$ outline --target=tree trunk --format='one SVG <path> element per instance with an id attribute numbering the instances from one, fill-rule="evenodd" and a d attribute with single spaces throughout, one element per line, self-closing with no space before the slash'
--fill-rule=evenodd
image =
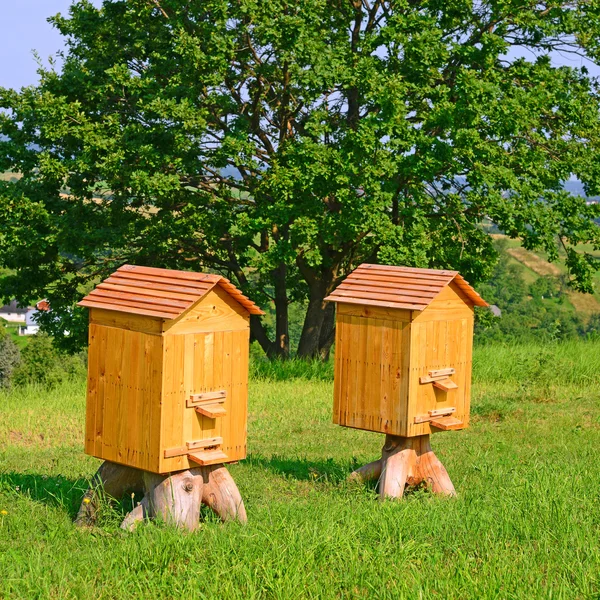
<path id="1" fill-rule="evenodd" d="M 321 360 L 326 362 L 329 358 L 331 348 L 335 339 L 335 303 L 329 302 L 326 306 L 319 339 L 319 356 Z"/>
<path id="2" fill-rule="evenodd" d="M 305 317 L 303 328 L 297 352 L 298 357 L 303 358 L 317 358 L 319 350 L 319 342 L 321 330 L 324 318 L 325 306 L 322 294 L 311 297 Z"/>
<path id="3" fill-rule="evenodd" d="M 257 315 L 251 315 L 250 318 L 251 341 L 256 340 L 269 359 L 274 358 L 276 355 L 275 344 L 269 338 L 261 321 L 261 317 Z"/>
<path id="4" fill-rule="evenodd" d="M 289 358 L 290 349 L 289 344 L 289 307 L 287 291 L 287 266 L 282 262 L 273 272 L 275 295 L 276 327 L 275 352 L 275 356 L 286 359 Z"/>
<path id="5" fill-rule="evenodd" d="M 299 358 L 319 358 L 321 334 L 325 321 L 328 304 L 324 299 L 330 291 L 333 279 L 333 273 L 327 272 L 317 277 L 305 277 L 309 285 L 310 289 L 309 302 L 297 353 Z"/>

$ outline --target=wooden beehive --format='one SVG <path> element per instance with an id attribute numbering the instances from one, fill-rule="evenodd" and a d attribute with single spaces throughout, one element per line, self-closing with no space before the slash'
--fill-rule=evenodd
<path id="1" fill-rule="evenodd" d="M 467 428 L 469 421 L 474 307 L 488 305 L 456 271 L 407 268 L 394 266 L 363 264 L 347 277 L 344 282 L 326 299 L 337 303 L 337 322 L 335 355 L 334 422 L 340 425 L 406 437 L 425 435 L 436 431 Z"/>
<path id="2" fill-rule="evenodd" d="M 247 393 L 250 314 L 263 314 L 261 310 L 223 277 L 216 275 L 125 265 L 94 289 L 78 304 L 89 308 L 89 354 L 85 452 L 95 457 L 156 473 L 166 473 L 196 466 L 238 461 L 246 456 Z"/>

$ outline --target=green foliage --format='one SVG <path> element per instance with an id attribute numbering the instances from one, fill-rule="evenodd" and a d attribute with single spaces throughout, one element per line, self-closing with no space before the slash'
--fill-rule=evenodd
<path id="1" fill-rule="evenodd" d="M 586 320 L 575 312 L 566 299 L 564 290 L 566 286 L 559 278 L 547 276 L 538 278 L 528 286 L 525 282 L 521 265 L 510 262 L 506 249 L 506 244 L 503 240 L 495 244 L 500 258 L 489 281 L 478 286 L 478 290 L 488 303 L 497 305 L 503 311 L 500 317 L 494 317 L 488 309 L 478 309 L 476 313 L 476 339 L 478 343 L 494 341 L 503 341 L 509 343 L 539 340 L 550 341 L 573 338 L 579 336 L 595 335 L 598 328 L 598 315 Z"/>
<path id="2" fill-rule="evenodd" d="M 21 353 L 21 361 L 15 369 L 13 375 L 13 380 L 16 385 L 40 384 L 50 388 L 64 381 L 74 377 L 81 377 L 85 372 L 85 359 L 83 355 L 70 356 L 56 349 L 50 336 L 39 334 L 32 337 L 28 344 Z"/>
<path id="3" fill-rule="evenodd" d="M 304 380 L 333 381 L 333 360 L 324 361 L 315 359 L 308 359 L 294 358 L 286 360 L 279 359 L 273 360 L 268 360 L 260 352 L 254 343 L 251 349 L 250 374 L 251 378 L 258 381 L 284 381 L 294 379 Z"/>
<path id="4" fill-rule="evenodd" d="M 40 85 L 19 91 L 0 89 L 0 169 L 23 173 L 17 182 L 0 182 L 0 263 L 16 271 L 0 281 L 0 293 L 26 300 L 48 296 L 55 314 L 44 326 L 55 333 L 68 329 L 70 349 L 84 343 L 85 320 L 72 303 L 99 278 L 125 262 L 177 268 L 216 269 L 231 276 L 262 306 L 275 300 L 278 319 L 271 339 L 256 319 L 252 331 L 267 352 L 286 355 L 289 347 L 288 302 L 306 301 L 307 313 L 298 346 L 300 356 L 314 356 L 328 344 L 328 322 L 322 299 L 358 262 L 378 260 L 396 264 L 456 268 L 475 284 L 489 277 L 497 257 L 480 223 L 488 217 L 511 237 L 521 237 L 526 249 L 542 249 L 556 260 L 556 238 L 563 240 L 572 285 L 590 292 L 596 259 L 573 248 L 582 241 L 600 248 L 600 230 L 593 220 L 600 215 L 600 207 L 563 192 L 562 182 L 576 175 L 591 195 L 600 192 L 598 96 L 596 84 L 584 68 L 554 67 L 548 55 L 556 48 L 597 59 L 600 54 L 600 12 L 594 3 L 485 2 L 422 2 L 418 8 L 409 3 L 254 0 L 183 3 L 179 0 L 104 0 L 100 8 L 82 0 L 74 2 L 68 15 L 51 19 L 68 44 L 60 70 L 41 70 Z"/>
<path id="5" fill-rule="evenodd" d="M 20 359 L 20 353 L 18 348 L 2 325 L 0 325 L 0 388 L 8 387 L 10 385 L 13 372 Z"/>

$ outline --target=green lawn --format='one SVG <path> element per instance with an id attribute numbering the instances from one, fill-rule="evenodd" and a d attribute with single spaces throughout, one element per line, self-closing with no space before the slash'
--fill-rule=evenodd
<path id="1" fill-rule="evenodd" d="M 20 323 L 8 322 L 0 318 L 0 327 L 4 327 L 4 328 L 8 333 L 11 338 L 20 349 L 22 349 L 26 347 L 30 339 L 30 336 L 20 336 L 18 332 L 20 326 L 25 326 L 25 322 Z"/>
<path id="2" fill-rule="evenodd" d="M 98 528 L 78 531 L 71 524 L 87 481 L 100 462 L 83 454 L 84 382 L 73 382 L 51 391 L 29 388 L 0 394 L 0 512 L 0 570 L 0 598 L 391 598 L 600 598 L 600 343 L 573 342 L 560 345 L 478 348 L 475 353 L 472 427 L 468 430 L 434 435 L 433 447 L 447 468 L 459 494 L 455 499 L 437 498 L 421 490 L 400 501 L 378 502 L 373 488 L 344 481 L 353 466 L 377 458 L 384 436 L 341 428 L 331 424 L 332 384 L 330 380 L 286 378 L 283 369 L 272 370 L 272 380 L 258 379 L 256 366 L 250 389 L 249 459 L 230 467 L 246 503 L 249 525 L 219 524 L 209 515 L 198 533 L 183 534 L 158 524 L 144 524 L 128 535 L 117 527 L 132 498 L 102 512 Z"/>

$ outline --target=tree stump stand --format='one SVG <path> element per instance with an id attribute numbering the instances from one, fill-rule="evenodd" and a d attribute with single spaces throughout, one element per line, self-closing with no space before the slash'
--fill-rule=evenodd
<path id="1" fill-rule="evenodd" d="M 402 497 L 406 486 L 415 486 L 424 482 L 433 493 L 451 496 L 457 495 L 446 470 L 432 450 L 430 443 L 430 434 L 408 438 L 387 434 L 383 448 L 381 459 L 370 463 L 356 470 L 350 475 L 350 479 L 361 481 L 378 480 L 380 499 Z"/>
<path id="2" fill-rule="evenodd" d="M 90 487 L 85 494 L 75 521 L 78 526 L 93 525 L 96 520 L 100 495 L 103 493 L 114 498 L 119 498 L 128 493 L 136 493 L 144 495 L 140 503 L 129 512 L 121 524 L 121 528 L 131 531 L 141 520 L 157 518 L 169 524 L 192 531 L 199 526 L 201 504 L 208 506 L 224 521 L 237 520 L 245 524 L 247 520 L 244 504 L 238 489 L 231 475 L 223 464 L 194 468 L 170 474 L 161 475 L 106 461 L 102 464 L 93 478 Z"/>

